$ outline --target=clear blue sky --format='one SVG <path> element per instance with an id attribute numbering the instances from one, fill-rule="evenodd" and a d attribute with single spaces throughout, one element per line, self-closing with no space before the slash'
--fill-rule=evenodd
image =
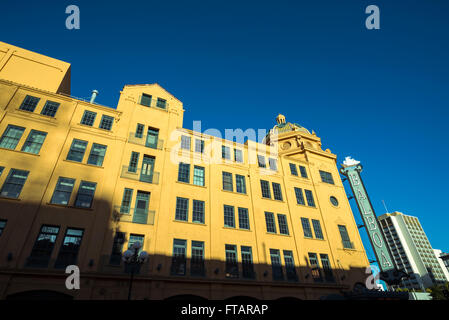
<path id="1" fill-rule="evenodd" d="M 202 120 L 203 128 L 266 128 L 271 128 L 278 113 L 286 115 L 288 121 L 296 122 L 317 133 L 322 138 L 323 146 L 339 156 L 339 164 L 347 154 L 363 162 L 364 168 L 363 177 L 378 216 L 385 212 L 381 200 L 385 200 L 390 211 L 399 211 L 419 217 L 433 247 L 449 251 L 448 172 L 449 142 L 448 128 L 449 84 L 449 0 L 400 0 L 256 1 L 150 1 L 22 1 L 2 0 L 0 16 L 0 40 L 72 63 L 72 95 L 89 98 L 92 88 L 101 91 L 96 102 L 115 107 L 121 88 L 126 84 L 159 83 L 183 102 L 186 110 L 184 126 L 191 129 L 193 120 Z M 81 30 L 65 29 L 65 7 L 77 3 L 81 12 Z M 380 30 L 366 30 L 365 25 L 365 8 L 372 3 L 378 5 L 381 13 Z M 358 210 L 352 203 L 356 218 L 360 222 Z"/>

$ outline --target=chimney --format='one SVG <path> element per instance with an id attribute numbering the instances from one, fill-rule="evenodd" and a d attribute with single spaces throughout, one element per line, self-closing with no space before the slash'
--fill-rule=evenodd
<path id="1" fill-rule="evenodd" d="M 99 92 L 97 90 L 93 90 L 92 93 L 91 100 L 90 98 L 90 103 L 94 103 L 95 99 Z"/>

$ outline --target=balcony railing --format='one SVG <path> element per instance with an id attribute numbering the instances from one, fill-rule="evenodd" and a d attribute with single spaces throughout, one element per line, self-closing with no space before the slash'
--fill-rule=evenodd
<path id="1" fill-rule="evenodd" d="M 136 167 L 123 166 L 122 168 L 121 175 L 119 175 L 123 178 L 126 178 L 144 182 L 154 184 L 159 184 L 159 176 L 160 176 L 159 172 L 152 172 L 151 174 L 141 173 L 141 169 L 135 168 Z"/>
<path id="2" fill-rule="evenodd" d="M 154 225 L 155 214 L 154 210 L 143 209 L 137 208 L 131 208 L 123 206 L 114 206 L 114 218 L 116 221 L 125 222 L 137 223 L 139 224 Z"/>
<path id="3" fill-rule="evenodd" d="M 148 147 L 153 149 L 162 150 L 163 148 L 164 141 L 161 139 L 157 139 L 157 143 L 150 140 L 148 135 L 143 135 L 139 136 L 138 134 L 137 137 L 135 132 L 131 132 L 128 138 L 128 142 L 131 143 Z"/>

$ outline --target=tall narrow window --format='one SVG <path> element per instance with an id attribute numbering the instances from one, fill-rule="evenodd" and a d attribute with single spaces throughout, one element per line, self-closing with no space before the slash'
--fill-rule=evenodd
<path id="1" fill-rule="evenodd" d="M 344 248 L 349 249 L 354 249 L 354 245 L 353 244 L 350 240 L 349 235 L 347 231 L 346 226 L 342 225 L 338 225 L 338 227 L 341 237 L 343 245 Z"/>
<path id="2" fill-rule="evenodd" d="M 140 104 L 148 107 L 151 107 L 152 96 L 144 93 L 142 93 L 141 100 L 140 99 Z"/>
<path id="3" fill-rule="evenodd" d="M 76 139 L 73 139 L 71 147 L 67 156 L 67 160 L 75 161 L 78 162 L 82 162 L 86 149 L 88 143 L 89 142 Z"/>
<path id="4" fill-rule="evenodd" d="M 283 199 L 282 194 L 281 187 L 279 183 L 276 183 L 272 182 L 273 191 L 273 195 L 275 200 L 279 200 L 282 201 Z"/>
<path id="5" fill-rule="evenodd" d="M 189 136 L 181 136 L 181 149 L 190 150 L 191 148 L 191 137 Z"/>
<path id="6" fill-rule="evenodd" d="M 125 239 L 125 233 L 121 232 L 116 232 L 115 236 L 114 237 L 112 249 L 109 263 L 112 265 L 120 265 L 121 263 L 122 256 L 123 246 Z"/>
<path id="7" fill-rule="evenodd" d="M 232 174 L 227 172 L 222 172 L 223 184 L 223 190 L 232 191 L 233 191 L 233 183 Z"/>
<path id="8" fill-rule="evenodd" d="M 309 219 L 305 218 L 301 218 L 302 228 L 303 226 L 304 237 L 309 238 L 313 238 L 312 230 L 311 229 Z"/>
<path id="9" fill-rule="evenodd" d="M 235 162 L 242 163 L 243 163 L 243 155 L 242 150 L 236 149 L 234 149 L 234 158 Z"/>
<path id="10" fill-rule="evenodd" d="M 190 272 L 192 276 L 204 276 L 205 274 L 204 261 L 204 242 L 200 241 L 192 241 L 191 262 Z"/>
<path id="11" fill-rule="evenodd" d="M 300 188 L 295 187 L 295 189 L 294 187 L 297 203 L 297 204 L 304 205 L 305 205 L 305 200 L 304 198 L 302 189 Z"/>
<path id="12" fill-rule="evenodd" d="M 63 177 L 59 177 L 58 181 L 55 188 L 51 201 L 52 204 L 68 205 L 73 189 L 75 181 L 75 179 L 72 179 Z"/>
<path id="13" fill-rule="evenodd" d="M 205 144 L 204 140 L 196 139 L 195 142 L 195 152 L 202 153 L 204 153 L 204 142 Z"/>
<path id="14" fill-rule="evenodd" d="M 46 103 L 41 112 L 41 114 L 47 116 L 54 117 L 60 105 L 60 103 L 55 102 L 47 100 Z"/>
<path id="15" fill-rule="evenodd" d="M 236 192 L 246 194 L 246 187 L 245 176 L 236 174 Z"/>
<path id="16" fill-rule="evenodd" d="M 292 281 L 298 281 L 298 278 L 296 272 L 294 260 L 292 251 L 284 250 L 283 252 L 284 256 L 285 266 L 286 270 L 287 280 Z"/>
<path id="17" fill-rule="evenodd" d="M 226 244 L 225 247 L 226 262 L 225 273 L 227 278 L 238 278 L 239 276 L 238 264 L 237 255 L 237 247 L 236 245 L 232 245 Z"/>
<path id="18" fill-rule="evenodd" d="M 85 110 L 85 111 L 81 120 L 81 124 L 91 126 L 93 126 L 97 114 L 94 112 L 90 112 L 92 111 Z"/>
<path id="19" fill-rule="evenodd" d="M 103 164 L 104 159 L 107 147 L 108 146 L 104 145 L 93 143 L 89 157 L 87 163 L 93 165 L 98 166 L 102 166 Z"/>
<path id="20" fill-rule="evenodd" d="M 225 159 L 230 160 L 230 148 L 226 146 L 222 146 L 222 159 Z"/>
<path id="21" fill-rule="evenodd" d="M 138 123 L 136 127 L 135 137 L 138 138 L 142 138 L 143 136 L 144 127 L 146 127 L 142 124 Z"/>
<path id="22" fill-rule="evenodd" d="M 274 218 L 274 214 L 271 212 L 265 212 L 265 216 L 266 222 L 267 232 L 272 233 L 276 233 L 276 226 Z"/>
<path id="23" fill-rule="evenodd" d="M 186 221 L 188 221 L 188 210 L 189 200 L 185 198 L 177 197 L 176 206 L 175 220 Z"/>
<path id="24" fill-rule="evenodd" d="M 193 213 L 192 222 L 200 223 L 204 224 L 204 218 L 205 206 L 205 202 L 203 201 L 197 200 L 193 200 L 193 210 L 192 215 Z"/>
<path id="25" fill-rule="evenodd" d="M 43 225 L 40 230 L 40 232 L 35 242 L 29 257 L 27 258 L 26 266 L 31 267 L 47 267 L 54 247 L 55 242 L 59 232 L 59 227 L 55 226 Z"/>
<path id="26" fill-rule="evenodd" d="M 332 271 L 329 259 L 327 254 L 320 254 L 321 263 L 323 268 L 325 279 L 328 282 L 335 282 L 335 280 Z"/>
<path id="27" fill-rule="evenodd" d="M 7 220 L 5 220 L 1 219 L 0 222 L 0 236 L 2 235 L 3 231 L 4 230 L 6 226 Z"/>
<path id="28" fill-rule="evenodd" d="M 4 170 L 4 167 L 2 166 L 0 166 L 0 176 L 1 176 Z"/>
<path id="29" fill-rule="evenodd" d="M 178 239 L 174 239 L 173 246 L 173 253 L 172 257 L 171 274 L 174 275 L 181 275 L 181 276 L 185 275 L 186 271 L 186 258 L 187 242 L 186 240 Z"/>
<path id="30" fill-rule="evenodd" d="M 178 180 L 179 182 L 183 182 L 190 183 L 190 164 L 182 163 L 183 162 L 179 163 L 178 176 Z"/>
<path id="31" fill-rule="evenodd" d="M 157 98 L 157 102 L 156 105 L 157 107 L 162 109 L 166 109 L 166 100 L 161 98 Z"/>
<path id="32" fill-rule="evenodd" d="M 138 152 L 134 152 L 134 150 L 131 154 L 128 170 L 128 172 L 133 172 L 134 174 L 137 170 L 137 167 L 139 159 L 140 154 Z"/>
<path id="33" fill-rule="evenodd" d="M 34 112 L 35 109 L 37 105 L 40 100 L 40 98 L 35 97 L 28 95 L 27 95 L 19 108 L 21 110 L 32 112 Z"/>
<path id="34" fill-rule="evenodd" d="M 0 139 L 0 148 L 10 149 L 11 150 L 15 150 L 16 147 L 22 136 L 25 129 L 25 128 L 12 125 L 8 125 L 7 129 L 5 131 Z"/>
<path id="35" fill-rule="evenodd" d="M 224 205 L 224 226 L 227 227 L 235 228 L 235 224 L 234 207 L 232 206 Z"/>
<path id="36" fill-rule="evenodd" d="M 120 213 L 127 214 L 131 213 L 130 212 L 130 208 L 132 199 L 133 189 L 125 188 L 124 191 L 121 205 L 120 209 Z"/>
<path id="37" fill-rule="evenodd" d="M 286 215 L 282 214 L 278 214 L 277 216 L 278 218 L 279 230 L 280 234 L 289 235 L 289 231 L 288 226 Z"/>
<path id="38" fill-rule="evenodd" d="M 242 274 L 243 278 L 252 279 L 254 279 L 255 276 L 254 271 L 252 257 L 252 248 L 248 246 L 241 246 L 242 267 Z"/>
<path id="39" fill-rule="evenodd" d="M 273 280 L 283 280 L 284 278 L 281 261 L 280 255 L 280 251 L 277 249 L 270 249 L 270 255 L 272 267 L 272 274 Z"/>
<path id="40" fill-rule="evenodd" d="M 299 166 L 300 171 L 301 175 L 301 177 L 306 178 L 308 178 L 307 172 L 305 167 L 303 166 Z"/>
<path id="41" fill-rule="evenodd" d="M 323 281 L 319 264 L 318 260 L 317 255 L 316 253 L 309 253 L 309 260 L 311 271 L 312 277 L 315 283 L 316 282 L 321 282 Z"/>
<path id="42" fill-rule="evenodd" d="M 77 263 L 78 253 L 80 248 L 84 230 L 82 229 L 68 228 L 61 247 L 57 258 L 55 264 L 55 268 L 64 268 L 69 265 L 76 265 Z"/>
<path id="43" fill-rule="evenodd" d="M 297 176 L 298 176 L 298 173 L 296 165 L 292 163 L 289 163 L 290 170 L 292 175 Z"/>
<path id="44" fill-rule="evenodd" d="M 193 184 L 196 185 L 200 186 L 204 186 L 205 184 L 205 178 L 204 167 L 196 166 L 194 166 Z"/>
<path id="45" fill-rule="evenodd" d="M 75 202 L 75 207 L 84 208 L 91 208 L 94 199 L 94 195 L 96 187 L 96 183 L 92 182 L 85 181 L 81 181 L 80 187 L 79 187 L 77 195 Z"/>
<path id="46" fill-rule="evenodd" d="M 35 130 L 31 130 L 29 135 L 28 135 L 27 139 L 24 144 L 21 151 L 35 154 L 39 154 L 41 148 L 43 144 L 47 134 L 48 133 Z"/>
<path id="47" fill-rule="evenodd" d="M 238 210 L 239 226 L 240 229 L 244 229 L 249 230 L 250 228 L 249 222 L 248 209 L 246 208 L 240 208 L 239 206 Z"/>
<path id="48" fill-rule="evenodd" d="M 11 169 L 0 192 L 0 196 L 10 198 L 18 198 L 26 181 L 29 174 L 29 171 L 20 170 L 16 169 Z"/>
<path id="49" fill-rule="evenodd" d="M 312 191 L 308 190 L 305 190 L 306 199 L 307 199 L 308 206 L 315 207 L 315 204 L 313 195 Z"/>
<path id="50" fill-rule="evenodd" d="M 159 138 L 159 129 L 149 127 L 147 133 L 146 146 L 150 148 L 156 149 L 161 148 L 161 146 Z"/>
<path id="51" fill-rule="evenodd" d="M 100 129 L 111 130 L 114 120 L 114 118 L 106 115 L 102 115 L 102 118 L 99 127 Z"/>
<path id="52" fill-rule="evenodd" d="M 321 227 L 320 222 L 321 221 L 312 219 L 312 223 L 315 235 L 315 238 L 323 240 L 324 239 Z"/>
<path id="53" fill-rule="evenodd" d="M 266 198 L 271 199 L 271 194 L 270 189 L 269 182 L 264 180 L 260 180 L 261 186 L 262 197 Z"/>
<path id="54" fill-rule="evenodd" d="M 330 184 L 334 184 L 334 181 L 331 173 L 319 170 L 322 182 Z"/>
<path id="55" fill-rule="evenodd" d="M 262 168 L 266 168 L 266 166 L 265 157 L 261 155 L 259 155 L 257 156 L 258 160 L 258 166 Z"/>
<path id="56" fill-rule="evenodd" d="M 270 158 L 269 159 L 269 168 L 274 171 L 277 171 L 277 163 L 276 159 Z"/>

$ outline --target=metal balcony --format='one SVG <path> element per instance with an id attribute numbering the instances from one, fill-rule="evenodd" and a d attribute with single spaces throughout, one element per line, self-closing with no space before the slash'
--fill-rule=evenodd
<path id="1" fill-rule="evenodd" d="M 155 214 L 154 210 L 143 209 L 139 208 L 131 208 L 123 206 L 114 206 L 114 218 L 116 221 L 125 222 L 137 223 L 139 224 L 154 225 Z"/>
<path id="2" fill-rule="evenodd" d="M 159 176 L 160 176 L 159 172 L 153 172 L 150 174 L 141 173 L 141 169 L 136 168 L 127 166 L 123 166 L 122 169 L 120 177 L 134 180 L 153 184 L 159 184 Z"/>
<path id="3" fill-rule="evenodd" d="M 148 136 L 149 135 L 143 135 L 139 136 L 138 134 L 137 137 L 135 132 L 130 132 L 128 139 L 128 142 L 131 143 L 148 147 L 153 149 L 162 150 L 163 148 L 164 141 L 161 139 L 157 139 L 156 143 L 149 141 Z"/>

